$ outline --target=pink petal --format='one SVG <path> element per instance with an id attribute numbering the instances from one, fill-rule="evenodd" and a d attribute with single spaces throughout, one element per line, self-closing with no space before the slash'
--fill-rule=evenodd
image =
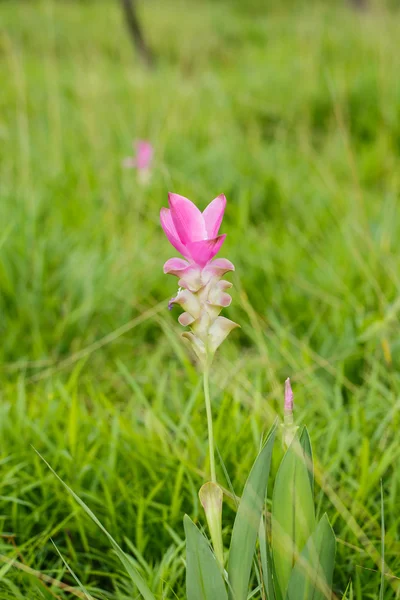
<path id="1" fill-rule="evenodd" d="M 221 277 L 226 273 L 230 271 L 234 271 L 235 269 L 234 265 L 228 260 L 223 258 L 219 258 L 214 260 L 205 266 L 202 272 L 202 276 L 203 284 L 206 285 L 212 276 Z"/>
<path id="2" fill-rule="evenodd" d="M 187 248 L 193 261 L 200 266 L 204 266 L 217 254 L 221 247 L 226 237 L 226 233 L 213 239 L 193 242 L 187 244 Z"/>
<path id="3" fill-rule="evenodd" d="M 160 217 L 161 225 L 169 241 L 179 253 L 180 252 L 182 255 L 187 257 L 188 252 L 185 247 L 181 242 L 176 231 L 171 215 L 170 210 L 163 207 L 160 212 Z"/>
<path id="4" fill-rule="evenodd" d="M 137 169 L 148 169 L 152 160 L 154 151 L 151 143 L 145 140 L 139 140 L 136 142 L 137 156 Z"/>
<path id="5" fill-rule="evenodd" d="M 190 242 L 194 242 L 207 239 L 207 234 L 202 213 L 200 211 L 191 201 L 184 197 L 170 192 L 168 196 L 172 219 L 181 242 L 185 245 Z"/>
<path id="6" fill-rule="evenodd" d="M 185 260 L 180 258 L 172 258 L 165 262 L 163 269 L 165 274 L 171 274 L 176 276 L 181 277 L 183 271 L 189 267 L 189 263 Z"/>
<path id="7" fill-rule="evenodd" d="M 191 291 L 192 292 L 197 292 L 203 285 L 201 274 L 201 266 L 194 264 L 192 264 L 180 273 L 180 278 L 178 282 L 178 285 Z"/>
<path id="8" fill-rule="evenodd" d="M 196 319 L 200 316 L 201 311 L 201 307 L 199 299 L 196 295 L 185 289 L 179 291 L 176 297 L 172 301 L 171 299 L 171 304 L 179 304 L 182 308 Z"/>
<path id="9" fill-rule="evenodd" d="M 221 194 L 212 201 L 206 208 L 203 212 L 203 216 L 207 233 L 207 237 L 211 239 L 216 237 L 218 233 L 223 217 L 226 205 L 226 199 L 225 195 Z"/>
<path id="10" fill-rule="evenodd" d="M 178 321 L 181 325 L 185 327 L 191 325 L 195 320 L 195 318 L 187 312 L 183 312 L 178 318 Z"/>
<path id="11" fill-rule="evenodd" d="M 232 283 L 225 280 L 222 280 L 211 286 L 208 297 L 208 303 L 215 306 L 228 307 L 231 303 L 232 299 L 230 295 L 225 292 L 232 287 Z"/>

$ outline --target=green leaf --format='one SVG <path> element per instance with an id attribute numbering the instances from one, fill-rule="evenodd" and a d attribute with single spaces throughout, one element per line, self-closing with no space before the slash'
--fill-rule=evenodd
<path id="1" fill-rule="evenodd" d="M 313 497 L 309 471 L 307 464 L 309 460 L 300 441 L 304 433 L 299 438 L 297 434 L 285 455 L 278 470 L 273 493 L 271 534 L 272 556 L 279 588 L 282 596 L 285 597 L 291 571 L 295 563 L 296 557 L 303 549 L 308 539 L 315 529 L 315 519 Z"/>
<path id="2" fill-rule="evenodd" d="M 303 449 L 306 461 L 311 487 L 312 493 L 314 490 L 314 480 L 313 459 L 311 443 L 308 431 L 306 427 L 304 427 L 301 433 L 300 438 L 300 443 Z"/>
<path id="3" fill-rule="evenodd" d="M 273 567 L 270 547 L 266 533 L 264 519 L 262 518 L 260 523 L 259 536 L 260 552 L 262 572 L 264 587 L 267 599 L 270 600 L 276 600 L 273 582 Z"/>
<path id="4" fill-rule="evenodd" d="M 131 560 L 105 528 L 88 506 L 84 502 L 57 474 L 52 468 L 46 460 L 42 457 L 38 451 L 34 449 L 37 454 L 44 462 L 50 470 L 88 515 L 103 532 L 107 536 L 115 551 L 118 557 L 134 584 L 137 588 L 142 596 L 146 600 L 155 600 L 154 596 L 145 582 L 133 565 Z"/>
<path id="5" fill-rule="evenodd" d="M 217 561 L 206 539 L 189 517 L 185 514 L 184 521 L 184 525 L 186 537 L 186 584 L 187 600 L 228 600 L 226 589 Z"/>
<path id="6" fill-rule="evenodd" d="M 230 587 L 229 592 L 230 598 L 236 600 L 246 600 L 248 593 L 248 589 L 251 570 L 266 492 L 269 475 L 273 447 L 276 431 L 276 425 L 274 425 L 262 449 L 254 463 L 246 483 L 244 489 L 235 520 L 232 535 L 229 558 L 228 571 Z"/>
<path id="7" fill-rule="evenodd" d="M 306 545 L 298 559 L 292 571 L 289 582 L 286 600 L 326 600 L 331 598 L 332 592 L 331 587 L 335 560 L 336 544 L 336 539 L 332 528 L 326 515 L 324 515 L 319 522 L 315 531 L 310 537 Z"/>

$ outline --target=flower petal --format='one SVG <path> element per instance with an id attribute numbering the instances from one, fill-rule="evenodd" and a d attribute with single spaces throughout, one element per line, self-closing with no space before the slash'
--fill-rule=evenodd
<path id="1" fill-rule="evenodd" d="M 184 271 L 180 273 L 180 278 L 178 282 L 178 285 L 191 291 L 192 292 L 197 292 L 203 285 L 201 274 L 201 267 L 196 264 L 190 264 Z"/>
<path id="2" fill-rule="evenodd" d="M 225 273 L 236 270 L 234 266 L 228 259 L 220 258 L 214 260 L 206 265 L 202 271 L 202 281 L 205 286 L 213 276 L 222 277 Z"/>
<path id="3" fill-rule="evenodd" d="M 200 302 L 197 296 L 188 290 L 184 289 L 179 291 L 177 295 L 171 302 L 173 304 L 179 304 L 182 308 L 196 319 L 200 316 L 201 312 L 201 307 Z"/>
<path id="4" fill-rule="evenodd" d="M 219 251 L 226 237 L 226 233 L 213 239 L 193 242 L 187 244 L 187 249 L 190 254 L 191 259 L 197 264 L 201 266 L 205 266 Z"/>
<path id="5" fill-rule="evenodd" d="M 187 312 L 183 312 L 178 318 L 178 321 L 181 325 L 185 327 L 191 325 L 195 320 L 195 318 Z"/>
<path id="6" fill-rule="evenodd" d="M 164 274 L 171 274 L 180 277 L 182 276 L 182 272 L 191 265 L 186 260 L 179 258 L 172 258 L 165 262 L 163 269 Z"/>
<path id="7" fill-rule="evenodd" d="M 183 338 L 189 341 L 194 351 L 198 357 L 201 361 L 205 361 L 207 357 L 206 349 L 204 344 L 197 336 L 190 332 L 184 332 L 182 335 Z"/>
<path id="8" fill-rule="evenodd" d="M 230 295 L 225 292 L 232 287 L 232 283 L 225 280 L 221 280 L 216 283 L 211 285 L 208 297 L 208 303 L 215 306 L 228 307 L 231 303 L 232 299 Z"/>
<path id="9" fill-rule="evenodd" d="M 169 241 L 174 247 L 179 252 L 184 256 L 188 258 L 188 253 L 184 245 L 180 240 L 174 225 L 171 215 L 170 210 L 166 208 L 162 208 L 160 212 L 160 217 L 161 225 Z"/>
<path id="10" fill-rule="evenodd" d="M 206 208 L 203 212 L 203 216 L 207 233 L 207 237 L 211 239 L 216 237 L 218 233 L 223 217 L 226 205 L 226 198 L 224 194 L 221 194 L 213 200 Z"/>
<path id="11" fill-rule="evenodd" d="M 191 201 L 184 197 L 173 193 L 169 193 L 168 198 L 172 219 L 177 233 L 181 242 L 186 245 L 190 242 L 194 242 L 207 239 L 207 234 L 203 216 L 201 212 Z"/>
<path id="12" fill-rule="evenodd" d="M 219 346 L 226 338 L 233 329 L 239 327 L 239 325 L 232 321 L 224 317 L 219 316 L 210 327 L 208 336 L 209 346 L 210 351 L 213 353 L 216 351 Z"/>

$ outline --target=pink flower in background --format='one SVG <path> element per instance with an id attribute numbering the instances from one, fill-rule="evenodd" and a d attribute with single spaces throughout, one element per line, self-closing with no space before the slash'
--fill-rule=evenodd
<path id="1" fill-rule="evenodd" d="M 218 235 L 226 204 L 226 197 L 222 193 L 212 201 L 202 213 L 190 200 L 177 194 L 170 193 L 168 199 L 170 209 L 162 208 L 160 214 L 161 224 L 166 235 L 171 244 L 182 256 L 193 264 L 203 267 L 219 252 L 227 234 Z M 189 266 L 188 262 L 173 258 L 180 271 L 185 264 Z"/>
<path id="2" fill-rule="evenodd" d="M 123 164 L 124 168 L 135 168 L 139 171 L 149 171 L 153 160 L 154 150 L 152 145 L 149 141 L 143 140 L 137 140 L 133 142 L 133 147 L 136 151 L 136 155 L 132 157 L 128 157 L 124 159 Z"/>

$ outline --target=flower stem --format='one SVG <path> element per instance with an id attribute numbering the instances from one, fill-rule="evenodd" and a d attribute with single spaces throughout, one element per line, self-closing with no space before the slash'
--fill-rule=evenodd
<path id="1" fill-rule="evenodd" d="M 209 363 L 207 362 L 204 367 L 203 376 L 203 383 L 205 402 L 207 418 L 209 450 L 210 462 L 211 480 L 213 483 L 217 483 L 215 466 L 214 441 L 212 415 L 211 403 L 209 387 Z"/>

